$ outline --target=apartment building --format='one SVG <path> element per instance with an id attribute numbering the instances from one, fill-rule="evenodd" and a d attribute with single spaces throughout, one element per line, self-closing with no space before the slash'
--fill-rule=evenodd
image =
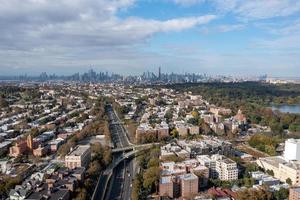
<path id="1" fill-rule="evenodd" d="M 293 187 L 295 188 L 290 188 L 289 191 L 289 200 L 299 200 L 300 198 L 300 188 L 298 187 Z"/>
<path id="2" fill-rule="evenodd" d="M 169 136 L 169 127 L 167 123 L 165 122 L 160 123 L 162 124 L 157 124 L 155 128 L 157 131 L 157 135 L 159 139 L 161 139 Z"/>
<path id="3" fill-rule="evenodd" d="M 197 194 L 198 192 L 198 183 L 199 179 L 198 178 L 195 174 L 191 173 L 188 173 L 181 176 L 181 196 L 184 197 L 192 197 L 192 196 Z"/>
<path id="4" fill-rule="evenodd" d="M 291 161 L 286 161 L 283 157 L 279 156 L 275 156 L 273 157 L 260 158 L 256 161 L 258 165 L 266 170 L 270 170 L 274 172 L 274 177 L 279 179 L 280 181 L 285 182 L 286 182 L 288 178 L 291 179 L 293 185 L 298 186 L 300 186 L 300 161 L 295 160 Z"/>
<path id="5" fill-rule="evenodd" d="M 221 180 L 234 180 L 238 179 L 238 170 L 236 162 L 226 157 L 221 155 L 216 154 L 211 156 L 205 155 L 197 156 L 197 159 L 201 165 L 203 165 L 209 168 L 209 174 L 210 178 L 214 178 L 215 179 L 217 178 Z"/>
<path id="6" fill-rule="evenodd" d="M 299 160 L 300 162 L 300 139 L 294 139 L 290 138 L 292 139 L 287 139 L 285 142 L 285 144 L 284 157 L 286 161 L 295 160 Z"/>
<path id="7" fill-rule="evenodd" d="M 234 180 L 238 179 L 238 170 L 236 162 L 235 162 L 232 160 L 223 156 L 222 155 L 220 159 L 220 157 L 216 158 L 216 171 L 220 180 L 225 180 L 227 181 Z"/>
<path id="8" fill-rule="evenodd" d="M 199 133 L 199 126 L 189 126 L 189 133 L 192 135 L 198 135 Z"/>
<path id="9" fill-rule="evenodd" d="M 72 151 L 66 156 L 65 157 L 65 164 L 67 168 L 73 169 L 77 167 L 87 167 L 91 158 L 91 150 L 90 145 L 77 145 L 74 150 L 70 150 Z"/>
<path id="10" fill-rule="evenodd" d="M 174 184 L 172 178 L 172 176 L 168 176 L 166 177 L 161 177 L 159 187 L 159 191 L 161 196 L 170 197 L 170 198 L 174 198 Z"/>
<path id="11" fill-rule="evenodd" d="M 9 151 L 9 155 L 13 157 L 17 157 L 23 154 L 27 151 L 27 142 L 24 140 L 19 140 L 21 141 L 17 141 L 14 146 L 10 147 Z"/>
<path id="12" fill-rule="evenodd" d="M 216 170 L 216 161 L 212 159 L 211 159 L 209 155 L 201 155 L 197 156 L 197 159 L 200 164 L 208 168 L 209 170 L 209 177 L 212 178 L 217 178 L 218 176 L 218 174 Z"/>

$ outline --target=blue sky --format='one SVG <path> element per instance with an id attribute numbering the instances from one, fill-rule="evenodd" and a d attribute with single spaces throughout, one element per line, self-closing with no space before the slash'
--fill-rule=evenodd
<path id="1" fill-rule="evenodd" d="M 0 0 L 0 75 L 39 74 L 43 72 L 62 74 L 71 74 L 75 72 L 84 72 L 91 68 L 97 71 L 106 71 L 127 74 L 139 74 L 145 71 L 156 71 L 160 65 L 163 72 L 188 72 L 245 76 L 267 74 L 271 76 L 300 76 L 300 0 L 295 0 Z"/>

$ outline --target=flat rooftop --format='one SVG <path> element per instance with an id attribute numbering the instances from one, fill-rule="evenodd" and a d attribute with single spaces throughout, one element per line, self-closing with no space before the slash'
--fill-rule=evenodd
<path id="1" fill-rule="evenodd" d="M 67 156 L 79 156 L 85 153 L 90 147 L 90 145 L 79 145 L 77 146 L 76 146 L 74 150 L 70 152 Z"/>
<path id="2" fill-rule="evenodd" d="M 194 174 L 190 173 L 182 175 L 182 179 L 185 180 L 194 180 L 199 178 Z"/>
<path id="3" fill-rule="evenodd" d="M 278 169 L 280 163 L 281 164 L 285 164 L 286 162 L 283 157 L 279 156 L 275 156 L 271 157 L 259 158 L 259 160 L 266 162 L 271 165 L 276 166 Z"/>

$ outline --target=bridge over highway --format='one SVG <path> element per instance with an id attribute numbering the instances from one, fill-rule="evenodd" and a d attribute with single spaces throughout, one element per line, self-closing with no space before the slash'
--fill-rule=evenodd
<path id="1" fill-rule="evenodd" d="M 159 145 L 159 143 L 149 143 L 149 144 L 133 145 L 128 146 L 119 148 L 116 148 L 112 149 L 112 153 L 117 153 L 129 151 L 136 150 L 142 150 L 152 147 L 154 145 Z"/>

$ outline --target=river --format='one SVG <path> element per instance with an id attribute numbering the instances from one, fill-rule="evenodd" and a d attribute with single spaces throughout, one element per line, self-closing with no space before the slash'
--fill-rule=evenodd
<path id="1" fill-rule="evenodd" d="M 283 113 L 289 113 L 300 114 L 300 105 L 288 105 L 282 104 L 284 105 L 273 105 L 271 106 L 272 110 L 278 110 Z"/>

